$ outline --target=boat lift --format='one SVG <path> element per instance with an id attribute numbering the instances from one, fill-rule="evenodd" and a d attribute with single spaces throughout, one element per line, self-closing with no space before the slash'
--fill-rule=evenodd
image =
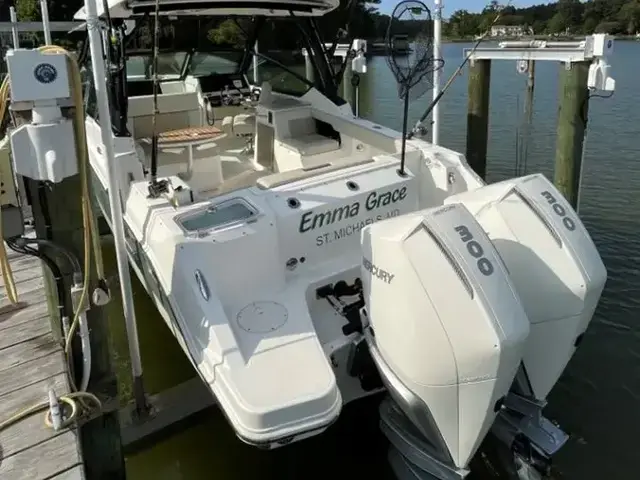
<path id="1" fill-rule="evenodd" d="M 591 62 L 589 73 L 588 85 L 589 89 L 611 92 L 615 90 L 615 81 L 610 75 L 610 66 L 606 59 L 613 53 L 614 39 L 607 34 L 594 34 L 581 41 L 571 42 L 554 42 L 541 40 L 521 41 L 507 41 L 499 43 L 497 47 L 479 47 L 475 49 L 465 49 L 464 54 L 472 63 L 477 60 L 511 60 L 517 62 L 518 71 L 523 74 L 526 70 L 524 66 L 530 61 L 553 61 L 565 63 L 567 69 L 570 69 L 573 63 L 584 62 Z"/>

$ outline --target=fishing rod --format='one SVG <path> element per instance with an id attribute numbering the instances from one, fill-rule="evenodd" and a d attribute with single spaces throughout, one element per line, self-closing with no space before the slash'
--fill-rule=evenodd
<path id="1" fill-rule="evenodd" d="M 153 77 L 153 105 L 152 128 L 151 160 L 150 171 L 149 194 L 150 198 L 156 198 L 167 190 L 167 180 L 157 181 L 158 157 L 158 140 L 157 117 L 159 112 L 158 107 L 158 92 L 159 88 L 158 69 L 158 61 L 160 34 L 159 16 L 160 10 L 159 6 L 160 0 L 155 0 L 153 47 L 152 69 Z"/>
<path id="2" fill-rule="evenodd" d="M 509 6 L 510 6 L 513 0 L 509 0 L 500 10 L 485 32 L 480 36 L 469 53 L 448 80 L 443 88 L 431 103 L 417 122 L 412 131 L 408 133 L 406 138 L 409 139 L 413 138 L 416 134 L 422 130 L 422 124 L 431 113 L 435 107 L 454 82 L 455 78 L 461 73 L 463 69 L 469 61 L 472 55 L 489 34 L 493 26 L 495 26 L 502 16 L 503 11 Z"/>

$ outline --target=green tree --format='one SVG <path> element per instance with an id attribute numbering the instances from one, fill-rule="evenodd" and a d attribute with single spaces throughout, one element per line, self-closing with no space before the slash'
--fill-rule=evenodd
<path id="1" fill-rule="evenodd" d="M 599 23 L 597 19 L 592 17 L 589 17 L 584 20 L 583 25 L 583 32 L 586 34 L 593 34 L 595 31 Z"/>
<path id="2" fill-rule="evenodd" d="M 493 13 L 496 14 L 500 9 L 500 5 L 498 0 L 491 0 L 485 7 L 482 12 L 482 14 L 489 14 Z"/>
<path id="3" fill-rule="evenodd" d="M 234 20 L 228 19 L 220 23 L 217 27 L 212 29 L 207 32 L 207 37 L 213 44 L 235 47 L 240 47 L 244 45 L 246 38 L 239 24 Z"/>
<path id="4" fill-rule="evenodd" d="M 40 17 L 39 8 L 39 4 L 38 0 L 16 0 L 15 3 L 16 13 L 19 21 L 31 21 L 36 20 Z"/>
<path id="5" fill-rule="evenodd" d="M 452 14 L 450 18 L 451 28 L 454 36 L 463 37 L 468 37 L 476 35 L 480 29 L 480 25 L 481 21 L 478 15 L 471 14 L 466 10 L 458 10 Z"/>
<path id="6" fill-rule="evenodd" d="M 558 12 L 550 19 L 547 25 L 547 29 L 548 33 L 555 34 L 560 34 L 565 32 L 568 25 L 566 20 L 564 16 L 561 12 Z"/>
<path id="7" fill-rule="evenodd" d="M 583 9 L 583 6 L 580 0 L 559 0 L 557 4 L 557 12 L 561 15 L 564 22 L 564 28 L 572 29 L 576 27 L 580 26 Z"/>
<path id="8" fill-rule="evenodd" d="M 604 21 L 599 24 L 596 28 L 596 33 L 605 33 L 614 35 L 622 32 L 623 28 L 619 22 L 615 21 Z"/>
<path id="9" fill-rule="evenodd" d="M 630 35 L 635 34 L 639 30 L 640 26 L 640 0 L 632 0 L 632 1 L 623 5 L 618 14 L 618 18 L 621 23 L 626 27 L 626 32 Z"/>

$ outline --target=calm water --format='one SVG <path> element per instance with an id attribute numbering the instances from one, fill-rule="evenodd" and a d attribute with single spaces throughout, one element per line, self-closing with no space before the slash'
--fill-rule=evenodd
<path id="1" fill-rule="evenodd" d="M 556 460 L 566 479 L 617 479 L 638 478 L 635 468 L 640 427 L 640 328 L 635 324 L 640 317 L 640 167 L 638 163 L 640 148 L 640 114 L 639 109 L 640 43 L 619 42 L 612 60 L 618 90 L 612 99 L 591 99 L 589 136 L 586 147 L 584 185 L 580 213 L 601 252 L 610 275 L 601 305 L 580 349 L 551 396 L 547 413 L 574 435 Z M 386 463 L 386 444 L 376 426 L 375 399 L 367 405 L 344 409 L 342 420 L 325 435 L 272 452 L 262 452 L 239 442 L 215 408 L 195 417 L 187 425 L 127 458 L 127 472 L 132 480 L 267 479 L 340 478 L 390 478 Z M 514 63 L 494 62 L 492 74 L 491 122 L 488 167 L 489 182 L 513 176 L 516 159 L 516 137 L 521 120 L 526 78 L 517 74 Z M 195 374 L 140 285 L 134 281 L 146 386 L 153 393 L 191 378 Z M 553 173 L 559 65 L 544 63 L 538 65 L 533 128 L 530 136 L 527 172 Z M 375 57 L 371 61 L 361 91 L 361 115 L 394 128 L 401 128 L 401 106 L 396 96 L 395 83 L 383 57 Z M 467 81 L 464 75 L 458 79 L 442 102 L 442 143 L 449 148 L 465 151 Z M 124 339 L 124 326 L 114 321 L 113 327 L 123 398 L 129 398 L 127 354 Z M 445 45 L 445 79 L 453 73 L 462 56 L 462 44 Z M 419 117 L 428 102 L 430 92 L 412 105 L 410 125 Z"/>

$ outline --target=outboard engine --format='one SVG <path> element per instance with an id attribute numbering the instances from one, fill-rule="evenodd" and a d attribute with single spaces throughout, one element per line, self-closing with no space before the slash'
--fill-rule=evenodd
<path id="1" fill-rule="evenodd" d="M 466 477 L 468 464 L 493 423 L 513 382 L 520 364 L 529 330 L 529 322 L 504 266 L 484 231 L 463 205 L 447 205 L 375 223 L 362 230 L 364 307 L 362 313 L 364 332 L 371 356 L 390 395 L 381 405 L 381 428 L 392 444 L 390 460 L 400 478 L 456 479 Z M 400 470 L 413 476 L 406 478 Z"/>
<path id="2" fill-rule="evenodd" d="M 558 380 L 582 338 L 592 318 L 606 282 L 607 272 L 595 245 L 575 212 L 557 189 L 541 173 L 494 184 L 450 197 L 447 202 L 464 204 L 487 233 L 505 263 L 531 324 L 531 329 L 522 364 L 502 412 L 494 426 L 493 432 L 522 458 L 544 475 L 550 469 L 550 458 L 568 439 L 567 435 L 540 414 L 547 396 Z"/>

